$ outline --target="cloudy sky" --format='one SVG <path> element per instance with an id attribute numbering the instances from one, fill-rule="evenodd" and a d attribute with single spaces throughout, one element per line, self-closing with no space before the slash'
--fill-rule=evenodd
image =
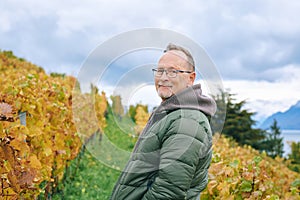
<path id="1" fill-rule="evenodd" d="M 224 88 L 229 89 L 231 93 L 237 94 L 236 98 L 240 100 L 247 99 L 247 107 L 252 111 L 257 112 L 256 119 L 260 120 L 273 113 L 286 110 L 300 99 L 300 11 L 300 2 L 296 0 L 255 0 L 251 1 L 225 0 L 214 1 L 194 0 L 181 1 L 177 0 L 169 1 L 165 0 L 155 1 L 88 0 L 84 1 L 80 0 L 65 1 L 59 0 L 46 1 L 24 0 L 0 0 L 0 50 L 12 50 L 14 54 L 42 67 L 48 72 L 57 72 L 77 76 L 89 56 L 97 47 L 119 34 L 129 31 L 146 28 L 156 28 L 170 30 L 180 33 L 191 39 L 203 47 L 215 65 L 222 79 Z M 142 89 L 156 93 L 146 83 L 134 89 L 134 93 L 130 93 L 132 101 L 139 101 L 138 98 L 148 96 L 152 103 L 151 95 L 146 96 Z M 153 62 L 154 55 L 159 55 L 152 52 L 147 63 Z M 126 58 L 120 58 L 115 63 L 126 63 Z M 148 60 L 144 53 L 143 56 L 135 56 L 135 58 Z M 106 87 L 110 87 L 108 81 Z"/>

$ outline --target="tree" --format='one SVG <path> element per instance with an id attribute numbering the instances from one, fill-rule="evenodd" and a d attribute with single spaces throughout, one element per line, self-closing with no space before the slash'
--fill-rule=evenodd
<path id="1" fill-rule="evenodd" d="M 136 109 L 136 113 L 135 117 L 136 127 L 135 127 L 137 134 L 140 134 L 145 126 L 147 122 L 149 117 L 149 113 L 145 111 L 144 107 L 142 105 L 138 105 Z"/>
<path id="2" fill-rule="evenodd" d="M 284 146 L 283 141 L 283 137 L 280 137 L 281 133 L 281 131 L 277 124 L 277 122 L 275 118 L 274 121 L 271 127 L 271 138 L 270 138 L 272 142 L 273 146 L 273 150 L 271 154 L 272 157 L 280 156 L 281 158 L 284 152 L 283 148 Z"/>
<path id="3" fill-rule="evenodd" d="M 135 118 L 138 106 L 139 107 L 141 107 L 147 114 L 148 112 L 148 107 L 149 106 L 145 105 L 139 103 L 137 104 L 134 106 L 135 105 L 130 105 L 128 112 L 129 117 L 136 123 L 136 119 Z"/>
<path id="4" fill-rule="evenodd" d="M 216 95 L 218 96 L 213 96 L 214 99 L 217 105 L 217 109 L 215 114 L 214 115 L 211 119 L 210 122 L 213 134 L 214 133 L 221 133 L 224 125 L 226 114 L 226 104 L 228 93 L 222 92 L 221 88 L 220 90 L 220 94 Z"/>
<path id="5" fill-rule="evenodd" d="M 115 96 L 112 96 L 110 97 L 112 101 L 112 110 L 114 114 L 120 117 L 122 117 L 124 114 L 124 110 L 121 100 L 121 96 L 119 95 Z"/>
<path id="6" fill-rule="evenodd" d="M 283 153 L 284 153 L 283 148 L 283 137 L 280 137 L 281 133 L 280 128 L 278 127 L 276 119 L 274 119 L 273 123 L 270 127 L 270 132 L 266 131 L 266 136 L 265 140 L 262 141 L 260 150 L 264 150 L 270 157 L 274 158 L 277 156 L 282 157 Z"/>
<path id="7" fill-rule="evenodd" d="M 94 101 L 96 115 L 98 120 L 99 127 L 103 128 L 106 127 L 106 118 L 108 111 L 108 103 L 106 97 L 106 95 L 104 91 L 101 92 L 101 96 L 99 93 L 98 95 L 98 91 L 97 89 L 97 94 L 95 94 L 95 103 Z"/>
<path id="8" fill-rule="evenodd" d="M 128 114 L 131 119 L 135 122 L 136 108 L 136 106 L 132 105 L 130 105 L 129 109 L 127 114 Z"/>
<path id="9" fill-rule="evenodd" d="M 259 149 L 259 145 L 261 140 L 265 139 L 264 131 L 260 129 L 253 128 L 256 123 L 252 118 L 255 113 L 249 111 L 243 108 L 246 103 L 244 100 L 236 103 L 234 103 L 235 99 L 234 99 L 232 94 L 226 92 L 220 96 L 225 99 L 221 100 L 217 100 L 217 105 L 219 109 L 218 103 L 226 103 L 226 117 L 222 133 L 227 136 L 232 137 L 235 141 L 241 145 L 249 145 L 254 148 Z M 215 125 L 216 127 L 221 125 Z M 219 120 L 214 120 L 217 122 Z"/>
<path id="10" fill-rule="evenodd" d="M 289 168 L 297 172 L 300 172 L 300 142 L 292 142 L 291 144 L 290 142 L 291 152 L 292 153 L 288 154 L 288 157 L 291 162 L 291 165 L 290 163 Z"/>

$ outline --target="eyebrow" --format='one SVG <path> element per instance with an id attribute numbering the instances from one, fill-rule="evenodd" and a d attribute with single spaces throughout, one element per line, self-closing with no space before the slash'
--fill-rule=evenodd
<path id="1" fill-rule="evenodd" d="M 166 69 L 164 68 L 171 69 L 176 69 L 182 67 L 180 66 L 167 66 L 157 65 L 157 69 Z"/>

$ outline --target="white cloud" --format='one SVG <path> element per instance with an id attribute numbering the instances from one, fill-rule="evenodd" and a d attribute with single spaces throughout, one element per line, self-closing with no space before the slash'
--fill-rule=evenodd
<path id="1" fill-rule="evenodd" d="M 165 28 L 179 32 L 189 37 L 204 47 L 216 64 L 224 80 L 224 87 L 231 88 L 232 93 L 237 93 L 240 99 L 249 99 L 249 106 L 258 112 L 260 116 L 265 116 L 277 111 L 282 111 L 299 100 L 300 58 L 300 28 L 298 20 L 300 16 L 300 2 L 296 0 L 269 0 L 263 1 L 255 0 L 246 2 L 233 0 L 227 1 L 200 1 L 194 0 L 183 2 L 178 0 L 170 1 L 163 0 L 159 2 L 148 1 L 94 0 L 80 1 L 82 0 L 67 1 L 3 0 L 0 5 L 0 49 L 12 50 L 18 55 L 45 68 L 49 73 L 57 70 L 62 73 L 75 74 L 87 55 L 98 45 L 117 34 L 134 29 L 149 27 Z M 149 94 L 142 87 L 130 96 L 132 100 L 145 97 Z"/>
<path id="2" fill-rule="evenodd" d="M 281 74 L 281 78 L 274 82 L 271 82 L 263 80 L 258 80 L 254 81 L 250 80 L 224 80 L 224 87 L 230 89 L 230 93 L 236 94 L 236 98 L 240 101 L 245 99 L 247 101 L 246 108 L 257 113 L 256 119 L 261 119 L 266 117 L 276 112 L 281 111 L 281 112 L 285 111 L 292 105 L 299 101 L 300 95 L 299 97 L 300 85 L 299 81 L 300 79 L 300 69 L 292 65 L 288 65 L 280 69 L 270 70 L 264 73 L 269 73 L 270 76 L 278 76 L 279 72 Z"/>
<path id="3" fill-rule="evenodd" d="M 276 80 L 279 81 L 290 82 L 300 86 L 299 79 L 300 81 L 300 65 L 288 64 L 290 65 L 283 66 L 279 67 L 281 68 L 269 69 L 263 72 L 264 76 L 271 76 L 276 77 Z"/>
<path id="4" fill-rule="evenodd" d="M 9 16 L 8 12 L 2 12 L 4 13 L 0 14 L 0 22 L 1 26 L 0 27 L 0 32 L 8 32 L 11 28 L 11 23 L 9 19 Z"/>
<path id="5" fill-rule="evenodd" d="M 280 111 L 282 112 L 287 110 L 292 105 L 299 101 L 299 96 L 300 86 L 299 82 L 300 78 L 300 69 L 289 64 L 281 69 L 276 69 L 272 71 L 266 72 L 273 76 L 278 73 L 282 73 L 282 78 L 277 81 L 273 82 L 262 80 L 224 80 L 223 85 L 225 89 L 229 89 L 229 93 L 236 94 L 235 98 L 239 101 L 246 100 L 245 108 L 252 112 L 256 112 L 255 119 L 256 121 L 260 121 L 273 114 Z M 121 95 L 123 97 L 123 104 L 126 106 L 133 105 L 137 103 L 149 104 L 152 107 L 159 104 L 160 100 L 157 95 L 153 84 L 142 84 L 137 86 L 127 87 L 117 86 L 118 88 L 108 86 L 102 87 L 108 94 Z M 208 95 L 210 91 L 205 81 L 197 79 L 195 83 L 201 83 L 204 95 Z"/>

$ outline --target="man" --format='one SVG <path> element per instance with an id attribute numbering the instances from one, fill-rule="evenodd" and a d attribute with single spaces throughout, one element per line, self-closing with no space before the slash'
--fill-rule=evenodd
<path id="1" fill-rule="evenodd" d="M 185 199 L 199 199 L 200 193 L 206 186 L 208 181 L 208 169 L 211 161 L 212 151 L 212 135 L 210 125 L 207 117 L 213 115 L 216 110 L 216 105 L 214 101 L 206 96 L 202 95 L 200 84 L 193 85 L 196 76 L 194 60 L 189 52 L 182 47 L 173 44 L 169 44 L 163 55 L 159 60 L 157 68 L 153 69 L 156 89 L 158 94 L 162 98 L 162 102 L 153 112 L 146 126 L 140 136 L 136 144 L 130 159 L 127 164 L 114 188 L 111 198 L 113 200 L 145 200 L 176 199 L 180 200 Z"/>

